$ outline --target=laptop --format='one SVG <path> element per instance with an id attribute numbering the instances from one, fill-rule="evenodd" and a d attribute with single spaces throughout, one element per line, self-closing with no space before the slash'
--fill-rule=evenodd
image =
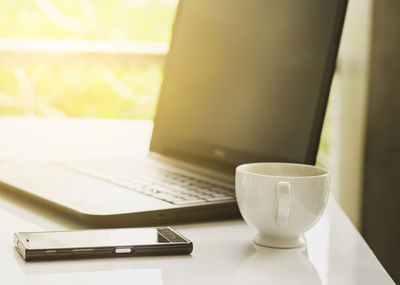
<path id="1" fill-rule="evenodd" d="M 181 0 L 178 8 L 151 140 L 149 156 L 143 159 L 117 158 L 110 160 L 76 161 L 29 165 L 19 162 L 0 162 L 0 181 L 24 193 L 41 199 L 95 226 L 134 226 L 164 224 L 233 217 L 239 216 L 234 187 L 235 167 L 243 163 L 267 161 L 315 164 L 316 156 L 343 24 L 347 0 L 322 1 L 318 0 Z"/>

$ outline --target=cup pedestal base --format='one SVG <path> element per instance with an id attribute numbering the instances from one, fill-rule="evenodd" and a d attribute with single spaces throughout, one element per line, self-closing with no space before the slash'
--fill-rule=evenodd
<path id="1" fill-rule="evenodd" d="M 306 244 L 304 237 L 302 236 L 295 238 L 274 237 L 262 236 L 259 234 L 257 234 L 254 239 L 255 244 L 259 245 L 260 246 L 276 248 L 296 248 L 305 246 Z"/>

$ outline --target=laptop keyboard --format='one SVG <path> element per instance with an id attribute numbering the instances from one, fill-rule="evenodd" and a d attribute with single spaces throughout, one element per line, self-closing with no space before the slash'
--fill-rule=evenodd
<path id="1" fill-rule="evenodd" d="M 178 205 L 198 203 L 206 203 L 224 201 L 235 201 L 234 186 L 225 183 L 202 179 L 197 176 L 193 176 L 176 172 L 161 167 L 154 163 L 135 162 L 131 163 L 118 163 L 117 168 L 114 164 L 106 163 L 95 163 L 80 163 L 78 164 L 70 163 L 62 165 L 80 172 L 106 181 L 111 183 L 137 192 L 152 197 Z"/>

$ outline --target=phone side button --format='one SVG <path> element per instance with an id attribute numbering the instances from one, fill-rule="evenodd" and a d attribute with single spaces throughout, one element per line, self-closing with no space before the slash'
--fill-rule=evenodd
<path id="1" fill-rule="evenodd" d="M 131 253 L 132 251 L 132 249 L 130 248 L 116 248 L 115 251 L 116 254 L 122 254 Z"/>

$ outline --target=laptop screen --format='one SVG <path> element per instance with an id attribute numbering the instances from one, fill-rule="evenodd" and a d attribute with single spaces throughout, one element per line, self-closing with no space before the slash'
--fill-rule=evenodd
<path id="1" fill-rule="evenodd" d="M 157 112 L 151 145 L 151 151 L 231 173 L 241 163 L 262 161 L 314 163 L 316 155 L 342 27 L 346 4 L 345 0 L 322 1 L 313 0 L 181 0 L 178 9 Z"/>

